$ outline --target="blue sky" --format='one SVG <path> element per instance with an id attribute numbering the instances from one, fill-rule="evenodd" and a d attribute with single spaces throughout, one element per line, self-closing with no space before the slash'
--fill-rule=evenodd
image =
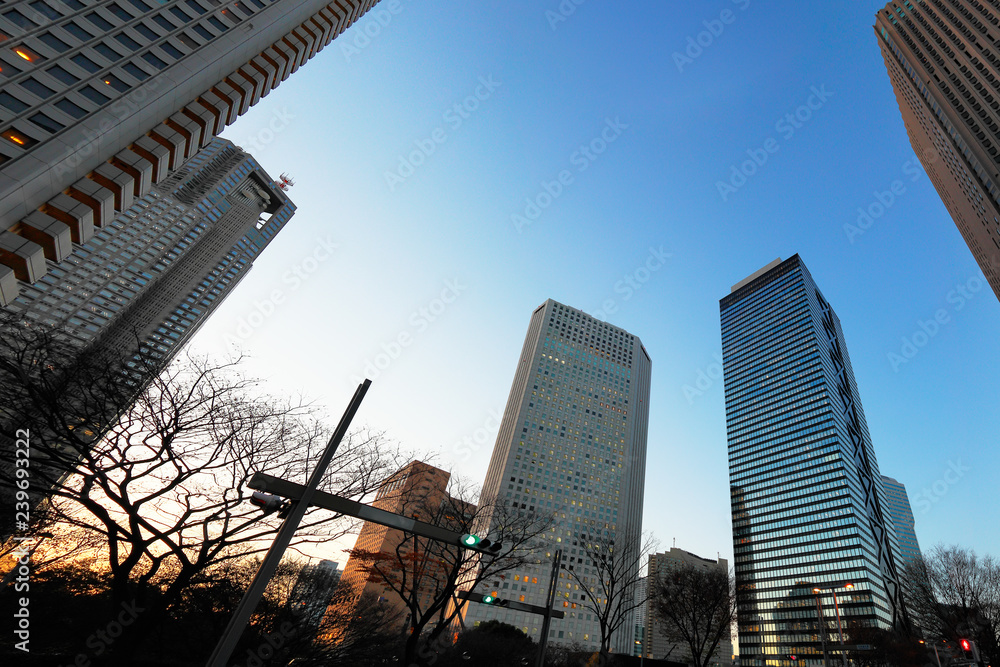
<path id="1" fill-rule="evenodd" d="M 481 484 L 532 310 L 549 297 L 607 319 L 639 336 L 654 359 L 644 523 L 661 541 L 702 555 L 732 557 L 718 302 L 735 283 L 777 257 L 799 253 L 841 319 L 881 470 L 905 483 L 912 498 L 921 546 L 955 542 L 1000 555 L 996 493 L 1000 306 L 910 148 L 871 25 L 880 2 L 767 4 L 759 0 L 610 4 L 605 0 L 584 0 L 566 17 L 555 0 L 477 5 L 385 0 L 228 130 L 224 135 L 250 150 L 273 176 L 289 171 L 298 212 L 194 341 L 196 349 L 218 353 L 238 341 L 273 393 L 306 392 L 337 418 L 370 361 L 374 383 L 358 418 L 446 468 Z M 759 163 L 744 183 L 730 181 L 733 168 L 755 157 Z M 861 209 L 877 214 L 863 234 L 852 230 Z M 653 255 L 670 255 L 655 272 L 642 269 Z"/>

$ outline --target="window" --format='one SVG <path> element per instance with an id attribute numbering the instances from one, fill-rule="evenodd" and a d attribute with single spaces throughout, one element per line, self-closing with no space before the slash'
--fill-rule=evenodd
<path id="1" fill-rule="evenodd" d="M 186 0 L 186 4 L 198 14 L 201 15 L 205 14 L 207 10 L 194 0 Z"/>
<path id="2" fill-rule="evenodd" d="M 107 6 L 107 10 L 109 11 L 122 21 L 128 22 L 136 18 L 130 14 L 116 3 L 114 2 Z"/>
<path id="3" fill-rule="evenodd" d="M 76 10 L 80 10 L 85 8 L 85 5 L 79 0 L 62 0 L 63 4 L 71 9 Z"/>
<path id="4" fill-rule="evenodd" d="M 147 79 L 150 75 L 133 63 L 130 62 L 123 65 L 123 69 L 139 81 Z"/>
<path id="5" fill-rule="evenodd" d="M 58 12 L 42 0 L 35 0 L 28 5 L 51 20 L 56 20 L 62 17 L 62 14 Z"/>
<path id="6" fill-rule="evenodd" d="M 88 41 L 94 37 L 74 22 L 68 22 L 62 26 L 63 29 L 78 39 L 84 42 Z"/>
<path id="7" fill-rule="evenodd" d="M 87 115 L 88 112 L 74 103 L 67 99 L 62 99 L 54 104 L 55 107 L 67 114 L 77 119 L 82 118 Z"/>
<path id="8" fill-rule="evenodd" d="M 184 54 L 178 49 L 169 42 L 165 42 L 160 45 L 161 49 L 168 55 L 173 58 L 178 60 L 182 58 Z"/>
<path id="9" fill-rule="evenodd" d="M 3 16 L 16 25 L 25 29 L 30 29 L 38 26 L 37 24 L 30 20 L 18 11 L 16 10 L 11 10 L 3 13 Z"/>
<path id="10" fill-rule="evenodd" d="M 172 14 L 184 23 L 190 22 L 193 19 L 178 7 L 171 7 L 170 10 Z"/>
<path id="11" fill-rule="evenodd" d="M 151 42 L 158 40 L 159 36 L 154 31 L 144 24 L 140 23 L 133 26 L 133 30 Z"/>
<path id="12" fill-rule="evenodd" d="M 210 24 L 214 26 L 220 32 L 224 32 L 229 28 L 226 26 L 217 18 L 213 16 L 208 19 Z"/>
<path id="13" fill-rule="evenodd" d="M 64 84 L 71 85 L 79 81 L 79 79 L 60 66 L 54 66 L 45 71 L 49 74 Z"/>
<path id="14" fill-rule="evenodd" d="M 53 133 L 58 132 L 66 127 L 41 113 L 37 113 L 28 118 L 29 121 L 41 128 Z"/>
<path id="15" fill-rule="evenodd" d="M 115 62 L 121 59 L 123 56 L 102 42 L 97 43 L 92 48 L 111 62 Z"/>
<path id="16" fill-rule="evenodd" d="M 2 73 L 7 77 L 11 77 L 17 74 L 21 73 L 21 70 L 13 66 L 8 64 L 6 61 L 0 60 L 0 73 Z"/>
<path id="17" fill-rule="evenodd" d="M 167 63 L 162 60 L 152 53 L 150 51 L 149 53 L 143 54 L 142 58 L 148 63 L 152 65 L 158 69 L 163 69 L 167 67 Z"/>
<path id="18" fill-rule="evenodd" d="M 125 33 L 120 33 L 114 37 L 115 39 L 124 46 L 132 51 L 136 51 L 140 49 L 141 45 Z"/>
<path id="19" fill-rule="evenodd" d="M 13 48 L 14 53 L 22 59 L 32 63 L 47 60 L 45 58 L 23 45 Z"/>
<path id="20" fill-rule="evenodd" d="M 16 113 L 20 113 L 30 106 L 7 92 L 0 91 L 0 105 Z"/>
<path id="21" fill-rule="evenodd" d="M 20 85 L 30 92 L 44 99 L 54 95 L 55 91 L 42 84 L 32 77 L 29 77 L 20 82 Z"/>
<path id="22" fill-rule="evenodd" d="M 190 36 L 183 32 L 182 32 L 177 35 L 178 39 L 186 46 L 192 50 L 197 50 L 200 45 L 194 40 Z"/>
<path id="23" fill-rule="evenodd" d="M 151 18 L 156 23 L 167 32 L 172 32 L 176 28 L 165 16 L 157 14 Z"/>
<path id="24" fill-rule="evenodd" d="M 71 58 L 72 61 L 83 69 L 91 73 L 99 71 L 100 67 L 91 60 L 82 54 L 78 54 Z"/>
<path id="25" fill-rule="evenodd" d="M 86 97 L 97 105 L 102 105 L 110 101 L 110 99 L 90 86 L 85 86 L 79 90 L 79 93 Z"/>
<path id="26" fill-rule="evenodd" d="M 129 0 L 129 3 L 137 9 L 143 12 L 147 12 L 152 11 L 151 7 L 141 0 Z"/>
<path id="27" fill-rule="evenodd" d="M 129 90 L 130 86 L 115 76 L 109 73 L 104 76 L 103 79 L 104 83 L 113 88 L 119 92 L 125 92 Z"/>
<path id="28" fill-rule="evenodd" d="M 195 24 L 193 27 L 194 31 L 207 41 L 211 41 L 214 37 L 206 28 L 199 24 Z"/>
<path id="29" fill-rule="evenodd" d="M 50 33 L 46 32 L 38 36 L 38 39 L 47 46 L 60 53 L 67 51 L 71 48 L 66 43 L 60 40 Z"/>
<path id="30" fill-rule="evenodd" d="M 0 133 L 3 138 L 20 147 L 27 148 L 32 146 L 37 143 L 37 141 L 28 136 L 23 134 L 12 128 L 11 128 Z"/>
<path id="31" fill-rule="evenodd" d="M 85 18 L 91 23 L 103 31 L 111 31 L 114 27 L 111 23 L 95 12 L 91 12 L 90 14 L 87 14 Z"/>

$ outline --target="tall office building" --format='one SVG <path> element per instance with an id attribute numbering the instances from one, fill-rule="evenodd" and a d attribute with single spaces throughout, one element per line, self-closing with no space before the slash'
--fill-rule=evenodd
<path id="1" fill-rule="evenodd" d="M 911 144 L 996 295 L 1000 298 L 1000 47 L 1000 7 L 971 0 L 926 0 L 922 2 L 895 0 L 877 14 L 875 31 Z"/>
<path id="2" fill-rule="evenodd" d="M 645 657 L 690 664 L 693 659 L 688 645 L 675 643 L 665 635 L 663 618 L 656 609 L 654 598 L 648 598 L 644 609 L 646 621 L 645 635 L 647 639 L 645 647 Z M 710 560 L 674 547 L 667 552 L 649 555 L 647 580 L 651 582 L 669 576 L 670 571 L 679 567 L 692 567 L 709 570 L 716 570 L 729 577 L 729 566 L 726 559 Z M 725 667 L 732 664 L 733 650 L 731 638 L 728 630 L 713 654 L 709 663 L 710 667 Z"/>
<path id="3" fill-rule="evenodd" d="M 119 355 L 132 354 L 142 344 L 155 356 L 166 361 L 185 343 L 250 269 L 252 263 L 296 211 L 279 182 L 271 178 L 251 157 L 228 141 L 218 137 L 83 242 L 73 245 L 68 228 L 53 238 L 45 247 L 52 250 L 52 260 L 36 255 L 27 265 L 36 281 L 21 280 L 16 295 L 4 309 L 26 322 L 40 322 L 57 330 L 61 338 L 82 352 L 109 352 Z"/>
<path id="4" fill-rule="evenodd" d="M 555 604 L 566 612 L 565 619 L 552 619 L 549 641 L 560 644 L 579 643 L 596 650 L 600 645 L 599 625 L 585 605 L 570 571 L 587 568 L 579 535 L 607 530 L 638 548 L 641 530 L 649 402 L 651 360 L 638 337 L 550 299 L 533 312 L 482 492 L 482 498 L 509 503 L 526 512 L 555 513 L 556 523 L 539 552 L 541 563 L 508 575 L 506 580 L 485 581 L 482 587 L 497 591 L 500 597 L 545 606 L 554 550 L 563 549 Z M 520 628 L 537 642 L 542 620 L 538 615 L 470 603 L 465 609 L 465 626 L 494 618 Z M 612 651 L 632 654 L 634 650 L 634 618 L 627 618 L 613 639 Z"/>
<path id="5" fill-rule="evenodd" d="M 920 560 L 921 552 L 915 532 L 915 523 L 910 502 L 904 485 L 893 478 L 882 475 L 882 479 L 887 498 L 888 513 L 892 521 L 899 546 L 901 561 L 899 565 L 900 569 L 909 563 Z"/>
<path id="6" fill-rule="evenodd" d="M 792 653 L 815 665 L 821 664 L 815 589 L 852 583 L 851 591 L 838 590 L 839 612 L 848 622 L 886 629 L 905 620 L 896 568 L 898 550 L 887 513 L 886 498 L 839 319 L 817 287 L 798 255 L 783 262 L 778 259 L 739 283 L 720 301 L 741 665 L 771 665 Z M 821 593 L 827 629 L 836 628 L 833 598 L 825 591 Z"/>
<path id="7" fill-rule="evenodd" d="M 47 265 L 38 258 L 61 261 L 60 239 L 68 234 L 75 245 L 88 241 L 91 230 L 103 228 L 182 164 L 368 10 L 377 0 L 109 0 L 21 0 L 4 4 L 0 11 L 0 232 L 0 282 L 3 299 L 10 302 L 16 279 L 33 284 L 43 276 Z"/>

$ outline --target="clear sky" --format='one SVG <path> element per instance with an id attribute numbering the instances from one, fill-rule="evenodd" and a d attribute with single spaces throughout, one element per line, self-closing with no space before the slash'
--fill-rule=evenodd
<path id="1" fill-rule="evenodd" d="M 575 0 L 542 2 L 462 3 L 386 0 L 274 91 L 224 135 L 251 151 L 271 174 L 291 173 L 298 212 L 194 341 L 196 350 L 218 352 L 238 341 L 273 393 L 302 391 L 327 406 L 334 423 L 367 367 L 374 384 L 357 418 L 473 482 L 482 483 L 532 310 L 548 297 L 607 319 L 641 337 L 653 360 L 644 523 L 661 541 L 709 557 L 732 555 L 718 301 L 740 280 L 776 258 L 799 253 L 842 322 L 881 471 L 908 486 L 922 547 L 955 542 L 1000 556 L 1000 506 L 997 502 L 1000 306 L 912 152 L 871 26 L 879 1 L 838 4 L 716 0 L 696 3 Z M 760 164 L 744 182 L 731 180 L 733 167 L 755 157 Z M 854 229 L 861 208 L 876 213 L 866 230 Z"/>

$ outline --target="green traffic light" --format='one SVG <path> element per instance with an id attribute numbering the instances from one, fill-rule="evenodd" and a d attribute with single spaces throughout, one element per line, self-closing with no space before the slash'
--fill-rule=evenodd
<path id="1" fill-rule="evenodd" d="M 464 534 L 461 539 L 461 543 L 465 546 L 470 547 L 474 547 L 481 542 L 481 538 L 475 535 L 469 534 Z"/>
<path id="2" fill-rule="evenodd" d="M 485 595 L 484 597 L 483 595 L 482 603 L 487 604 L 491 604 L 496 601 L 496 598 L 490 595 Z"/>

